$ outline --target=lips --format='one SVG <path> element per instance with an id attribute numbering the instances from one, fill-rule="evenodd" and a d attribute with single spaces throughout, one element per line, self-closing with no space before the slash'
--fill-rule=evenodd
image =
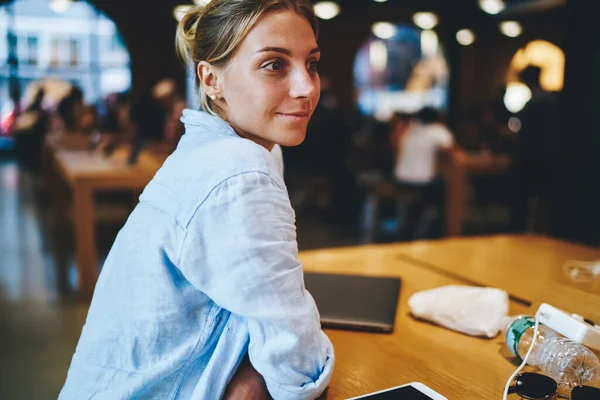
<path id="1" fill-rule="evenodd" d="M 299 116 L 304 117 L 302 116 L 307 116 L 311 113 L 308 111 L 298 111 L 296 112 L 280 112 L 279 114 L 285 115 L 288 116 Z"/>
<path id="2" fill-rule="evenodd" d="M 282 113 L 284 112 L 276 113 L 291 122 L 307 122 L 310 116 L 310 112 L 308 111 L 297 111 L 295 112 L 290 112 Z"/>

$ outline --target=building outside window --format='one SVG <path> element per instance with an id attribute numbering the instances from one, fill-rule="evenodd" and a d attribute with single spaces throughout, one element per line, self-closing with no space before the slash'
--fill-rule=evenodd
<path id="1" fill-rule="evenodd" d="M 31 65 L 37 65 L 38 61 L 38 38 L 35 36 L 28 36 L 27 39 L 27 63 Z"/>
<path id="2" fill-rule="evenodd" d="M 26 93 L 29 85 L 33 82 L 48 78 L 68 82 L 77 83 L 83 91 L 86 102 L 93 104 L 103 99 L 109 94 L 129 90 L 131 83 L 130 56 L 113 21 L 94 7 L 85 1 L 69 2 L 68 8 L 59 10 L 51 8 L 49 0 L 15 0 L 10 6 L 6 5 L 0 6 L 0 103 L 3 109 L 12 107 L 9 85 L 9 81 L 17 81 L 22 93 Z M 16 48 L 17 68 L 10 68 L 8 60 L 10 46 L 8 42 L 9 37 L 16 37 Z"/>
<path id="3" fill-rule="evenodd" d="M 70 38 L 69 40 L 70 66 L 75 67 L 79 64 L 79 47 L 77 39 Z"/>

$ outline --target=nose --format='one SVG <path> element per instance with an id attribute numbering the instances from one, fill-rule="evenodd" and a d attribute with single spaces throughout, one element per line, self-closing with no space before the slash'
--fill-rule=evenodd
<path id="1" fill-rule="evenodd" d="M 304 98 L 314 100 L 314 97 L 318 95 L 320 91 L 320 81 L 317 74 L 312 74 L 307 71 L 306 67 L 302 66 L 302 68 L 296 68 L 290 78 L 290 97 L 297 99 Z"/>

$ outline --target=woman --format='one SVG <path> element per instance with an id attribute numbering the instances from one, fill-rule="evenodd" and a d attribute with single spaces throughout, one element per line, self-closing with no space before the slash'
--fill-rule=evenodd
<path id="1" fill-rule="evenodd" d="M 176 150 L 141 195 L 140 202 L 117 237 L 99 277 L 91 307 L 60 399 L 118 399 L 141 398 L 174 399 L 262 398 L 264 385 L 274 399 L 317 398 L 327 387 L 335 360 L 331 343 L 320 328 L 318 311 L 310 294 L 304 289 L 302 266 L 298 260 L 294 218 L 281 173 L 270 151 L 275 144 L 293 146 L 303 142 L 308 121 L 319 99 L 317 29 L 312 7 L 308 0 L 213 0 L 204 8 L 191 11 L 180 22 L 177 39 L 179 51 L 196 66 L 202 111 L 185 110 L 182 119 L 187 130 Z"/>

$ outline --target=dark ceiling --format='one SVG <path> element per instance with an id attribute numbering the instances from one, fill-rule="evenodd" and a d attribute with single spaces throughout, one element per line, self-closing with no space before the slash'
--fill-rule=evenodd
<path id="1" fill-rule="evenodd" d="M 500 36 L 497 26 L 498 19 L 510 17 L 521 21 L 533 31 L 547 30 L 549 26 L 557 26 L 556 21 L 560 20 L 564 7 L 556 7 L 566 0 L 507 0 L 508 6 L 504 15 L 491 16 L 483 12 L 478 5 L 478 0 L 389 0 L 384 3 L 377 3 L 371 0 L 337 0 L 342 10 L 339 16 L 329 21 L 321 21 L 321 30 L 320 45 L 339 63 L 351 65 L 356 51 L 369 33 L 372 22 L 387 21 L 399 23 L 411 23 L 412 13 L 419 11 L 435 11 L 441 19 L 437 29 L 442 41 L 451 42 L 457 29 L 468 28 L 475 30 L 482 43 L 490 43 L 486 46 L 496 46 Z M 132 82 L 135 91 L 167 76 L 175 77 L 182 85 L 184 81 L 183 69 L 175 56 L 174 47 L 174 35 L 176 23 L 172 15 L 173 6 L 184 3 L 190 4 L 192 0 L 162 0 L 149 2 L 148 0 L 89 0 L 116 22 L 131 54 Z M 346 72 L 336 74 L 339 78 L 335 86 L 344 87 L 351 85 L 350 67 Z M 329 71 L 332 74 L 340 69 L 336 66 Z M 0 0 L 1 5 L 8 0 Z"/>

